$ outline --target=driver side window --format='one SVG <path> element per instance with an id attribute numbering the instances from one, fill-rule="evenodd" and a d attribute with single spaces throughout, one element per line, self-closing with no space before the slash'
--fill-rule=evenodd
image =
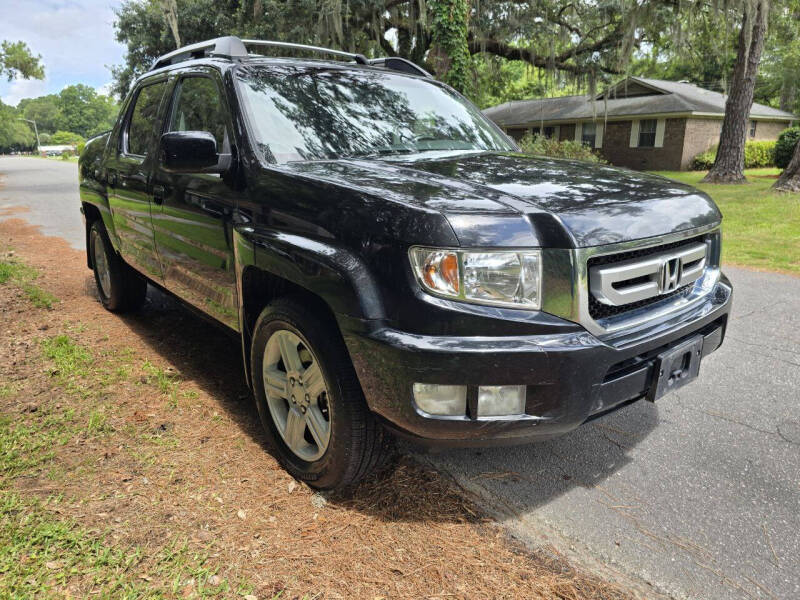
<path id="1" fill-rule="evenodd" d="M 223 153 L 229 152 L 229 142 L 223 105 L 218 87 L 212 79 L 207 77 L 198 76 L 182 79 L 177 89 L 170 120 L 169 131 L 177 132 L 186 131 L 205 131 L 211 133 L 216 138 L 218 152 Z"/>

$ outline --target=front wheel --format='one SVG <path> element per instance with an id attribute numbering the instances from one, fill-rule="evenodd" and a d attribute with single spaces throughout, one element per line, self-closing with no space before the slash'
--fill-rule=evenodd
<path id="1" fill-rule="evenodd" d="M 391 451 L 391 440 L 367 407 L 341 335 L 335 325 L 328 319 L 304 308 L 305 303 L 298 299 L 279 299 L 264 309 L 256 324 L 252 343 L 251 366 L 254 392 L 261 421 L 282 464 L 292 475 L 319 489 L 339 488 L 358 481 L 386 459 Z"/>

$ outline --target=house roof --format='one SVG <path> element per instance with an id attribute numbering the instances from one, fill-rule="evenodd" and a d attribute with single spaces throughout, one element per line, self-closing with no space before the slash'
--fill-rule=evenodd
<path id="1" fill-rule="evenodd" d="M 538 121 L 562 121 L 617 117 L 676 113 L 681 114 L 724 115 L 726 97 L 721 93 L 710 91 L 688 83 L 636 77 L 629 77 L 608 90 L 595 96 L 593 101 L 590 95 L 525 100 L 508 102 L 485 110 L 486 115 L 501 126 L 510 126 L 534 123 Z M 749 117 L 786 121 L 797 120 L 796 116 L 791 113 L 763 105 L 754 102 Z"/>

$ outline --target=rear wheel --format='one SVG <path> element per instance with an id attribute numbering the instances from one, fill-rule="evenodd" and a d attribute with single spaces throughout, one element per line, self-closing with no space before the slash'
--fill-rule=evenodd
<path id="1" fill-rule="evenodd" d="M 101 302 L 105 308 L 113 312 L 122 312 L 139 309 L 146 298 L 147 281 L 123 261 L 113 249 L 104 226 L 100 220 L 93 222 L 90 229 L 88 250 L 91 260 L 98 292 Z"/>
<path id="2" fill-rule="evenodd" d="M 261 420 L 283 466 L 294 476 L 319 489 L 334 489 L 356 482 L 382 463 L 391 453 L 392 441 L 368 409 L 339 331 L 328 319 L 305 309 L 300 299 L 280 299 L 264 309 L 256 324 L 251 355 L 251 364 L 254 392 Z"/>

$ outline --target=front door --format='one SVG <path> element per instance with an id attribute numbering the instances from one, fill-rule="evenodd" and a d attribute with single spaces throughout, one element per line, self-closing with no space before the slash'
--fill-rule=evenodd
<path id="1" fill-rule="evenodd" d="M 160 109 L 163 95 L 167 87 L 167 79 L 142 86 L 128 107 L 127 116 L 119 133 L 118 144 L 107 162 L 107 179 L 109 203 L 120 252 L 124 260 L 155 281 L 162 281 L 162 269 L 156 253 L 151 220 L 151 197 L 149 191 L 149 180 L 156 153 L 156 131 L 160 121 Z"/>
<path id="2" fill-rule="evenodd" d="M 152 190 L 154 199 L 153 224 L 157 251 L 162 262 L 166 287 L 176 295 L 234 329 L 239 327 L 232 239 L 232 216 L 235 205 L 234 191 L 225 178 L 217 174 L 177 174 L 164 171 L 159 163 L 155 170 Z M 216 139 L 219 154 L 230 154 L 232 145 L 229 114 L 215 73 L 204 75 L 187 75 L 180 79 L 175 87 L 164 131 L 203 131 L 212 133 Z"/>

